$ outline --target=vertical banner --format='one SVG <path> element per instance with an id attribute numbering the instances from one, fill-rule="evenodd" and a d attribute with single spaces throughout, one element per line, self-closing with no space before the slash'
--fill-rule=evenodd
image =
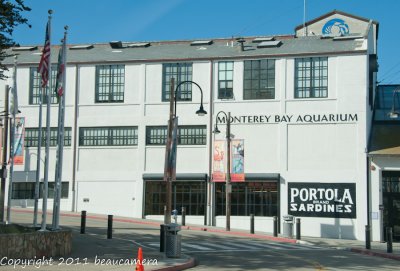
<path id="1" fill-rule="evenodd" d="M 24 163 L 24 138 L 25 122 L 25 118 L 21 117 L 23 118 L 16 118 L 15 120 L 15 124 L 14 145 L 14 165 L 23 165 Z"/>
<path id="2" fill-rule="evenodd" d="M 223 182 L 225 181 L 226 169 L 225 140 L 215 140 L 214 143 L 213 167 L 212 181 L 216 182 Z"/>
<path id="3" fill-rule="evenodd" d="M 231 181 L 234 182 L 241 182 L 245 180 L 244 169 L 244 140 L 242 139 L 231 140 L 231 171 L 232 169 L 231 176 Z"/>

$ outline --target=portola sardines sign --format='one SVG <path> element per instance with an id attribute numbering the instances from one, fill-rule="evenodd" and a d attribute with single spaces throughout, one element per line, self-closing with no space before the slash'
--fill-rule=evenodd
<path id="1" fill-rule="evenodd" d="M 288 183 L 288 209 L 290 215 L 306 217 L 321 217 L 344 218 L 356 218 L 356 183 Z"/>

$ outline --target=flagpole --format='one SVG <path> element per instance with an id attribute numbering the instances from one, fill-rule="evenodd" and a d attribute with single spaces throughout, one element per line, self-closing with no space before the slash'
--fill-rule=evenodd
<path id="1" fill-rule="evenodd" d="M 58 83 L 57 86 L 56 91 L 59 98 L 59 107 L 58 128 L 57 141 L 58 145 L 57 152 L 56 167 L 55 184 L 53 210 L 53 217 L 52 230 L 59 230 L 60 199 L 61 199 L 62 173 L 63 156 L 64 140 L 64 130 L 65 108 L 65 95 L 66 73 L 66 46 L 67 34 L 68 26 L 65 26 L 64 37 L 62 41 L 62 49 L 61 61 L 58 73 L 62 73 L 61 92 L 58 88 Z M 59 80 L 58 76 L 56 80 Z"/>
<path id="2" fill-rule="evenodd" d="M 9 111 L 12 117 L 10 118 L 11 124 L 11 128 L 10 149 L 10 160 L 11 158 L 10 172 L 9 185 L 8 192 L 7 213 L 7 219 L 6 217 L 7 224 L 11 224 L 11 206 L 12 192 L 12 188 L 14 168 L 14 162 L 15 152 L 14 148 L 15 132 L 15 119 L 16 115 L 18 112 L 17 105 L 15 104 L 16 96 L 15 98 L 17 87 L 16 79 L 17 77 L 17 56 L 14 56 L 14 63 L 13 84 L 12 90 L 13 94 L 13 100 L 14 98 L 13 104 L 14 102 L 13 109 Z"/>
<path id="3" fill-rule="evenodd" d="M 35 188 L 34 209 L 34 218 L 33 223 L 34 227 L 37 227 L 38 205 L 39 199 L 40 177 L 41 159 L 42 132 L 42 94 L 43 96 L 42 87 L 40 83 L 39 85 L 39 121 L 38 136 L 37 157 L 36 177 Z"/>
<path id="4" fill-rule="evenodd" d="M 49 53 L 48 72 L 48 76 L 47 101 L 46 124 L 46 137 L 45 156 L 44 179 L 43 199 L 42 212 L 42 218 L 41 231 L 46 231 L 47 209 L 48 187 L 49 163 L 49 158 L 50 136 L 50 118 L 51 96 L 52 83 L 51 60 L 51 18 L 52 10 L 49 10 L 48 25 L 48 38 L 50 46 Z"/>

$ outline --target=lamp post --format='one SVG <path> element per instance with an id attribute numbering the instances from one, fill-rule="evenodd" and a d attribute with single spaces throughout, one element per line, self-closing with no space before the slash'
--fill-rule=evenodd
<path id="1" fill-rule="evenodd" d="M 231 205 L 231 189 L 232 191 L 231 184 L 231 135 L 230 130 L 231 120 L 231 116 L 230 112 L 226 113 L 223 111 L 221 111 L 217 113 L 215 127 L 213 132 L 218 135 L 220 132 L 217 125 L 218 120 L 218 116 L 221 112 L 225 115 L 226 123 L 226 130 L 227 152 L 227 161 L 226 182 L 225 193 L 226 191 L 226 231 L 230 231 L 230 227 Z"/>
<path id="2" fill-rule="evenodd" d="M 174 90 L 174 78 L 171 78 L 170 87 L 170 114 L 168 125 L 168 129 L 166 147 L 164 178 L 166 182 L 166 210 L 164 220 L 164 224 L 171 224 L 172 198 L 172 181 L 176 176 L 176 158 L 177 140 L 178 118 L 176 114 L 177 94 L 180 86 L 184 84 L 190 83 L 196 85 L 199 89 L 201 93 L 201 102 L 199 110 L 196 111 L 196 115 L 203 116 L 208 113 L 203 109 L 203 92 L 200 86 L 196 82 L 190 81 L 183 81 L 177 84 L 176 88 Z"/>

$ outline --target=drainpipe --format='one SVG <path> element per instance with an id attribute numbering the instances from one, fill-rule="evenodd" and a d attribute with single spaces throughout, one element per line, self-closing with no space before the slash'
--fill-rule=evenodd
<path id="1" fill-rule="evenodd" d="M 208 225 L 211 226 L 212 224 L 213 219 L 212 219 L 214 215 L 212 206 L 211 204 L 213 203 L 211 199 L 213 198 L 212 192 L 213 192 L 211 179 L 212 177 L 212 172 L 213 150 L 213 132 L 212 134 L 213 126 L 213 110 L 214 106 L 213 97 L 213 73 L 214 61 L 210 59 L 210 86 L 209 109 L 209 113 L 210 111 L 209 118 L 209 170 L 208 175 L 209 177 L 207 181 L 208 192 L 207 193 L 207 205 L 204 224 L 207 225 L 207 215 L 208 217 Z M 208 210 L 208 215 L 207 213 Z"/>

